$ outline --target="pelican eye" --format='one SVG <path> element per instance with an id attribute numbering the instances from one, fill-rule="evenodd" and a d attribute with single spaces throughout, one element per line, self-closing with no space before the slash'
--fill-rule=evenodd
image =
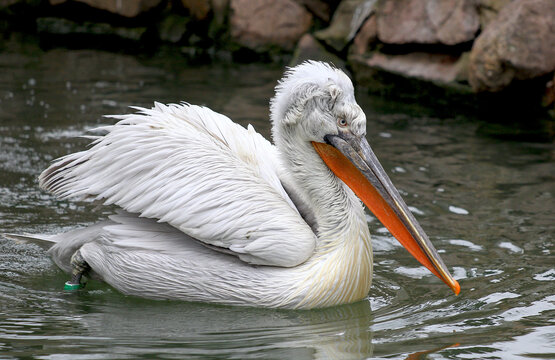
<path id="1" fill-rule="evenodd" d="M 346 127 L 348 124 L 345 118 L 341 117 L 337 119 L 337 124 L 342 127 Z"/>

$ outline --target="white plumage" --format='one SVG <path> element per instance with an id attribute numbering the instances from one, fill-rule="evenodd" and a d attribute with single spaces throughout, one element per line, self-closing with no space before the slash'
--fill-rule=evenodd
<path id="1" fill-rule="evenodd" d="M 192 237 L 211 245 L 231 250 L 246 262 L 263 265 L 294 266 L 306 260 L 314 250 L 316 239 L 309 226 L 304 222 L 279 181 L 279 162 L 275 148 L 251 127 L 247 130 L 224 116 L 205 108 L 192 105 L 165 105 L 157 103 L 152 109 L 138 109 L 140 113 L 114 117 L 121 120 L 115 125 L 102 128 L 107 134 L 95 140 L 91 149 L 64 157 L 40 176 L 41 185 L 61 197 L 101 200 L 106 204 L 116 204 L 127 211 L 168 223 Z"/>
<path id="2" fill-rule="evenodd" d="M 298 308 L 324 307 L 356 301 L 365 297 L 370 287 L 372 268 L 370 237 L 362 205 L 351 189 L 330 170 L 317 150 L 330 140 L 329 136 L 365 142 L 366 118 L 354 98 L 353 85 L 344 73 L 323 63 L 307 62 L 288 71 L 278 85 L 271 103 L 272 132 L 276 146 L 268 142 L 250 126 L 246 129 L 210 109 L 187 104 L 175 105 L 156 104 L 152 109 L 135 108 L 138 113 L 113 117 L 119 120 L 115 125 L 100 128 L 105 134 L 94 138 L 91 148 L 59 159 L 40 175 L 40 186 L 63 198 L 94 200 L 119 206 L 122 210 L 102 223 L 55 236 L 51 241 L 56 243 L 48 252 L 62 269 L 70 271 L 70 258 L 77 250 L 91 269 L 91 276 L 103 280 L 124 293 L 151 298 L 177 299 L 235 305 Z"/>

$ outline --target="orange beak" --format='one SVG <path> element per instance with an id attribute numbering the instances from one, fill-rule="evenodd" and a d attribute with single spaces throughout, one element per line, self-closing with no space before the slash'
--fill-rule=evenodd
<path id="1" fill-rule="evenodd" d="M 460 285 L 452 276 L 434 247 L 423 230 L 406 205 L 380 164 L 364 137 L 358 137 L 346 132 L 338 135 L 328 135 L 324 138 L 329 144 L 313 142 L 312 143 L 317 152 L 332 172 L 351 188 L 369 209 L 402 245 L 423 265 L 444 282 L 458 295 L 460 291 Z"/>

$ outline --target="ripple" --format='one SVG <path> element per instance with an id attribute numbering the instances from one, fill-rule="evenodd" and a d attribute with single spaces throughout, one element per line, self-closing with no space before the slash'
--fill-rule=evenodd
<path id="1" fill-rule="evenodd" d="M 534 275 L 533 279 L 539 281 L 555 281 L 555 269 L 551 269 L 546 271 L 545 272 Z"/>
<path id="2" fill-rule="evenodd" d="M 498 293 L 493 293 L 486 296 L 477 300 L 487 304 L 496 303 L 506 299 L 510 299 L 520 297 L 521 295 L 515 293 L 507 292 L 502 292 Z"/>
<path id="3" fill-rule="evenodd" d="M 515 307 L 508 310 L 500 314 L 500 317 L 507 321 L 512 321 L 510 322 L 518 321 L 526 317 L 538 316 L 544 312 L 548 311 L 555 312 L 555 295 L 551 295 L 541 300 L 535 301 L 530 304 L 526 306 Z"/>
<path id="4" fill-rule="evenodd" d="M 416 279 L 421 279 L 423 278 L 431 275 L 430 271 L 426 268 L 422 266 L 423 267 L 417 267 L 415 268 L 400 266 L 394 269 L 394 272 L 401 275 Z"/>
<path id="5" fill-rule="evenodd" d="M 449 244 L 466 247 L 473 251 L 482 251 L 484 248 L 482 246 L 474 244 L 471 241 L 459 239 L 452 239 L 450 240 L 446 240 Z"/>
<path id="6" fill-rule="evenodd" d="M 402 246 L 394 237 L 385 235 L 372 234 L 372 245 L 373 251 L 377 253 L 384 252 L 389 252 L 401 248 Z M 385 231 L 386 234 L 389 231 Z M 386 230 L 388 230 L 384 228 L 382 228 Z M 379 232 L 382 233 L 384 232 Z"/>
<path id="7" fill-rule="evenodd" d="M 426 213 L 421 210 L 413 206 L 408 206 L 409 210 L 414 214 L 424 216 L 422 215 L 426 215 L 424 214 Z"/>
<path id="8" fill-rule="evenodd" d="M 467 215 L 470 213 L 465 209 L 463 208 L 450 205 L 448 208 L 449 211 L 456 214 L 463 215 Z"/>
<path id="9" fill-rule="evenodd" d="M 555 326 L 546 326 L 544 327 L 536 328 L 528 334 L 516 337 L 510 340 L 510 341 L 498 342 L 491 345 L 492 348 L 496 348 L 500 349 L 489 354 L 489 355 L 505 359 L 509 358 L 506 354 L 512 354 L 516 355 L 513 359 L 517 356 L 527 359 L 536 358 L 552 359 L 555 352 Z"/>
<path id="10" fill-rule="evenodd" d="M 515 253 L 523 253 L 524 251 L 523 249 L 515 245 L 510 242 L 501 242 L 497 245 L 501 248 L 507 249 L 512 252 Z"/>
<path id="11" fill-rule="evenodd" d="M 55 129 L 49 131 L 39 132 L 38 137 L 41 141 L 46 141 L 66 139 L 70 139 L 82 136 L 89 130 L 93 128 L 92 126 L 86 126 L 77 128 Z"/>
<path id="12" fill-rule="evenodd" d="M 118 102 L 114 100 L 112 100 L 104 99 L 103 101 L 102 99 L 102 104 L 107 106 L 110 107 L 116 107 L 118 106 Z"/>
<path id="13" fill-rule="evenodd" d="M 457 280 L 465 279 L 468 277 L 465 269 L 461 267 L 453 267 L 452 276 Z"/>

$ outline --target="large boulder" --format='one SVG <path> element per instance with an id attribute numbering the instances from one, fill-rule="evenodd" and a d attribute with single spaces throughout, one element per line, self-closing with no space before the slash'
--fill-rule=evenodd
<path id="1" fill-rule="evenodd" d="M 256 51 L 262 51 L 266 50 L 270 47 L 275 46 L 287 50 L 293 50 L 297 42 L 304 33 L 308 31 L 312 21 L 312 15 L 302 6 L 292 0 L 260 0 L 256 1 L 248 0 L 231 0 L 231 17 L 230 21 L 231 29 L 231 35 L 234 41 L 241 45 Z"/>
<path id="2" fill-rule="evenodd" d="M 470 41 L 474 39 L 480 25 L 480 19 L 474 0 L 407 0 L 403 1 L 393 0 L 383 0 L 377 10 L 377 17 L 378 37 L 383 43 L 396 44 L 418 43 L 423 44 L 440 44 L 453 45 Z"/>
<path id="3" fill-rule="evenodd" d="M 88 0 L 49 0 L 51 5 L 56 5 L 71 1 L 84 3 L 94 8 L 107 11 L 119 15 L 127 17 L 134 17 L 159 5 L 164 0 Z"/>
<path id="4" fill-rule="evenodd" d="M 555 68 L 555 0 L 517 0 L 504 7 L 500 12 L 497 18 L 491 21 L 474 43 L 470 56 L 469 79 L 471 85 L 475 91 L 499 91 L 506 87 L 515 79 L 520 80 L 530 79 L 553 72 Z"/>

